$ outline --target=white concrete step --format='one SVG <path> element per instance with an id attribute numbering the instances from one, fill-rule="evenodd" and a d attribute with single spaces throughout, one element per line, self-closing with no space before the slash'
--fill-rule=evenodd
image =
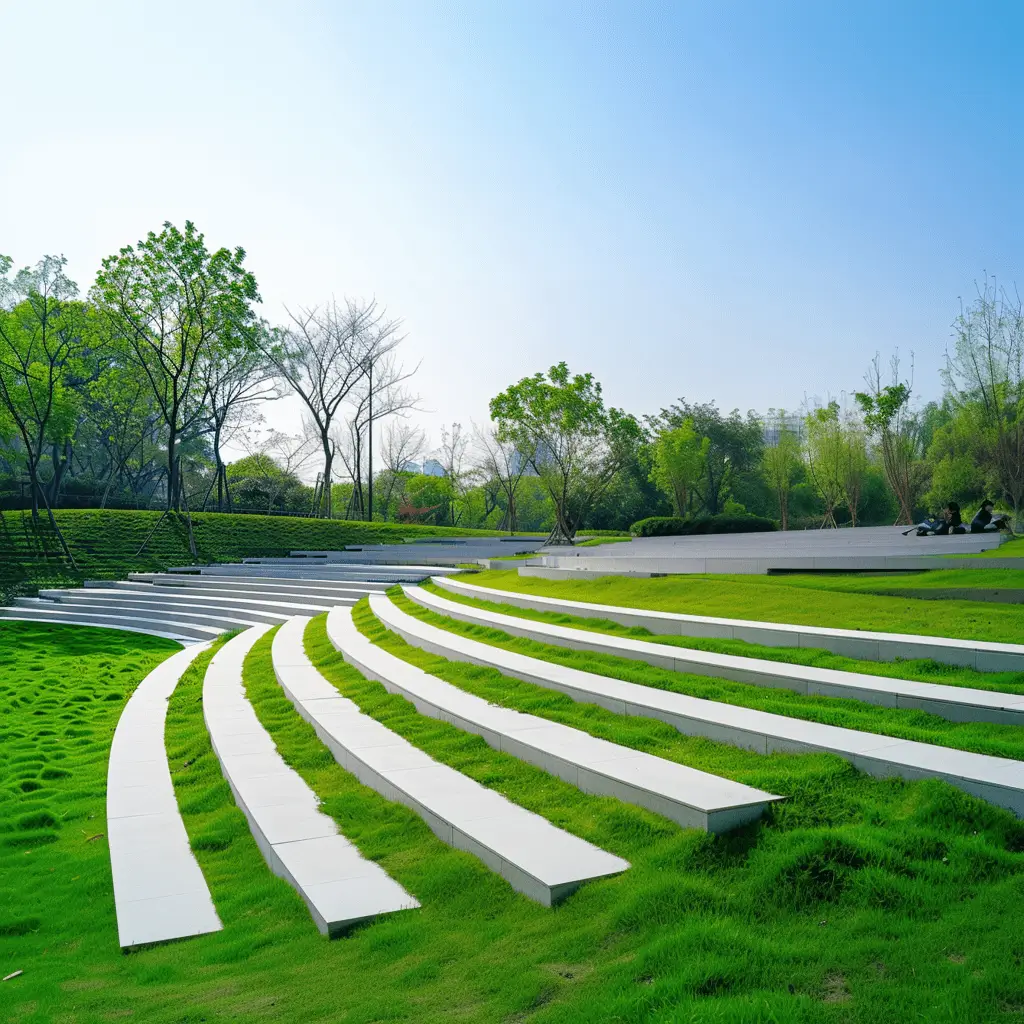
<path id="1" fill-rule="evenodd" d="M 59 601 L 49 601 L 27 598 L 16 598 L 16 607 L 47 607 L 57 609 L 65 608 L 77 614 L 112 614 L 137 615 L 151 621 L 173 620 L 198 626 L 215 627 L 218 633 L 232 629 L 243 628 L 265 621 L 277 623 L 287 616 L 259 613 L 253 614 L 230 606 L 207 608 L 184 605 L 166 606 L 160 603 L 133 600 L 129 597 L 113 599 L 83 597 Z M 96 592 L 79 591 L 84 595 Z M 38 600 L 38 605 L 29 604 Z"/>
<path id="2" fill-rule="evenodd" d="M 372 595 L 369 602 L 374 613 L 390 629 L 414 645 L 452 659 L 492 667 L 506 675 L 562 692 L 580 702 L 597 704 L 616 713 L 656 718 L 689 735 L 697 735 L 764 753 L 826 751 L 845 758 L 857 768 L 878 777 L 899 776 L 907 779 L 938 778 L 1024 818 L 1024 762 L 816 723 L 693 697 L 585 672 L 497 648 L 437 628 L 403 612 L 384 596 Z"/>
<path id="3" fill-rule="evenodd" d="M 448 766 L 438 762 L 366 714 L 339 693 L 315 668 L 303 650 L 303 634 L 310 619 L 299 617 L 289 619 L 275 635 L 271 654 L 278 681 L 300 714 L 310 723 L 341 765 L 372 789 L 415 810 L 443 842 L 475 855 L 519 891 L 548 907 L 588 881 L 620 873 L 629 867 L 628 862 L 562 830 Z"/>
<path id="4" fill-rule="evenodd" d="M 101 613 L 89 610 L 77 610 L 69 606 L 49 602 L 49 607 L 38 606 L 30 607 L 24 606 L 0 607 L 0 619 L 43 622 L 71 625 L 103 626 L 177 639 L 211 639 L 223 632 L 224 628 L 196 624 L 192 622 L 159 617 L 153 618 L 136 615 L 121 615 Z"/>
<path id="5" fill-rule="evenodd" d="M 374 862 L 364 859 L 353 844 L 338 832 L 335 821 L 320 811 L 318 798 L 301 777 L 285 763 L 245 695 L 241 671 L 245 657 L 268 627 L 259 625 L 233 638 L 213 657 L 204 679 L 203 702 L 204 716 L 213 747 L 236 800 L 270 869 L 291 884 L 305 901 L 320 932 L 335 936 L 357 923 L 383 914 L 418 907 L 419 903 Z"/>
<path id="6" fill-rule="evenodd" d="M 240 593 L 301 594 L 309 593 L 326 596 L 347 594 L 360 595 L 373 591 L 383 591 L 394 584 L 384 581 L 362 581 L 301 579 L 254 577 L 223 577 L 177 574 L 130 574 L 125 585 L 148 584 L 160 589 L 235 591 Z M 105 587 L 120 585 L 120 581 L 86 581 L 86 586 Z"/>
<path id="7" fill-rule="evenodd" d="M 764 687 L 792 689 L 800 693 L 854 699 L 878 705 L 922 710 L 958 722 L 977 721 L 1010 725 L 1024 725 L 1024 695 L 891 678 L 861 673 L 790 664 L 752 657 L 720 654 L 536 621 L 451 601 L 418 587 L 403 587 L 406 596 L 428 610 L 464 622 L 500 630 L 508 634 L 579 651 L 590 651 L 643 662 L 664 669 L 726 679 Z"/>
<path id="8" fill-rule="evenodd" d="M 1024 645 L 907 634 L 855 630 L 704 616 L 600 604 L 507 591 L 473 585 L 461 579 L 441 577 L 432 580 L 435 584 L 454 593 L 478 599 L 532 610 L 607 620 L 628 626 L 639 626 L 656 634 L 741 640 L 766 646 L 816 648 L 863 660 L 888 661 L 899 659 L 929 658 L 939 662 L 989 672 L 1007 671 L 1024 672 Z"/>
<path id="9" fill-rule="evenodd" d="M 430 575 L 440 573 L 436 566 L 410 566 L 398 565 L 388 568 L 376 568 L 372 566 L 346 567 L 308 567 L 304 570 L 300 568 L 231 564 L 199 567 L 189 566 L 168 568 L 168 572 L 184 575 L 196 575 L 223 578 L 309 579 L 328 581 L 351 581 L 418 582 Z"/>
<path id="10" fill-rule="evenodd" d="M 108 764 L 106 806 L 107 830 L 119 940 L 122 949 L 209 933 L 222 928 L 203 874 L 196 860 L 178 808 L 164 744 L 167 703 L 184 671 L 209 644 L 196 644 L 171 656 L 146 676 L 125 705 L 114 733 Z"/>
<path id="11" fill-rule="evenodd" d="M 549 771 L 586 792 L 612 796 L 665 815 L 683 826 L 722 832 L 759 818 L 767 804 L 780 797 L 592 736 L 584 732 L 537 717 L 493 705 L 427 673 L 372 644 L 354 627 L 350 610 L 340 608 L 328 614 L 327 629 L 333 644 L 360 672 L 410 700 L 421 713 L 444 720 L 484 738 L 492 746 Z M 372 598 L 394 607 L 386 598 Z"/>
<path id="12" fill-rule="evenodd" d="M 295 614 L 315 615 L 339 604 L 355 604 L 358 598 L 354 596 L 328 600 L 309 598 L 286 600 L 218 593 L 210 596 L 199 590 L 181 594 L 165 588 L 156 588 L 139 586 L 100 590 L 90 589 L 48 590 L 40 591 L 40 598 L 58 602 L 118 605 L 121 601 L 135 606 L 152 605 L 167 609 L 179 607 L 191 609 L 244 614 L 259 621 L 276 622 Z M 268 614 L 271 618 L 259 618 Z"/>

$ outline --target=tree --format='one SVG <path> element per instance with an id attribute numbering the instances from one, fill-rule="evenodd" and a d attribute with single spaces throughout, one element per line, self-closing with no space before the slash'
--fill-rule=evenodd
<path id="1" fill-rule="evenodd" d="M 686 420 L 690 420 L 697 434 L 709 440 L 702 477 L 693 484 L 692 492 L 702 510 L 710 516 L 722 512 L 738 477 L 757 474 L 764 446 L 763 425 L 755 413 L 748 413 L 745 419 L 736 409 L 724 417 L 714 403 L 690 403 L 681 398 L 678 403 L 649 418 L 648 423 L 657 432 L 680 427 Z"/>
<path id="2" fill-rule="evenodd" d="M 456 422 L 449 428 L 442 424 L 441 429 L 441 443 L 436 453 L 442 472 L 443 479 L 447 482 L 450 498 L 448 507 L 451 527 L 458 525 L 462 515 L 462 500 L 465 496 L 468 480 L 466 459 L 469 442 L 469 437 L 463 430 L 461 424 Z"/>
<path id="3" fill-rule="evenodd" d="M 288 435 L 271 429 L 267 434 L 254 440 L 246 440 L 247 456 L 227 466 L 226 476 L 244 500 L 265 502 L 268 513 L 277 507 L 288 490 L 299 485 L 299 474 L 315 454 L 318 447 L 318 438 Z"/>
<path id="4" fill-rule="evenodd" d="M 324 498 L 318 512 L 327 519 L 332 516 L 331 477 L 337 446 L 335 423 L 340 408 L 367 374 L 369 367 L 393 350 L 403 339 L 397 334 L 402 321 L 387 318 L 386 313 L 374 300 L 365 305 L 348 299 L 341 308 L 333 300 L 322 307 L 302 308 L 296 313 L 288 312 L 290 323 L 264 343 L 264 352 L 282 375 L 288 386 L 303 402 L 316 429 L 323 456 Z"/>
<path id="5" fill-rule="evenodd" d="M 784 427 L 783 422 L 783 413 L 779 413 L 780 428 L 777 443 L 773 446 L 766 446 L 762 458 L 762 471 L 765 479 L 775 495 L 779 512 L 781 529 L 785 531 L 789 525 L 790 496 L 801 467 L 801 443 L 795 432 Z"/>
<path id="6" fill-rule="evenodd" d="M 923 480 L 920 465 L 917 426 L 910 409 L 912 386 L 910 381 L 900 380 L 900 360 L 897 352 L 890 362 L 890 383 L 884 384 L 879 355 L 876 355 L 865 375 L 868 391 L 856 392 L 854 396 L 863 414 L 864 424 L 869 433 L 875 440 L 881 453 L 885 477 L 897 500 L 899 507 L 898 525 L 911 525 L 914 521 L 914 511 Z"/>
<path id="7" fill-rule="evenodd" d="M 825 507 L 821 527 L 837 527 L 835 512 L 842 503 L 844 496 L 844 449 L 842 425 L 839 416 L 839 404 L 832 400 L 827 406 L 818 408 L 809 413 L 806 419 L 807 428 L 805 445 L 808 474 Z"/>
<path id="8" fill-rule="evenodd" d="M 204 390 L 204 398 L 214 459 L 214 478 L 207 492 L 207 500 L 213 487 L 217 487 L 217 510 L 231 511 L 231 494 L 222 450 L 225 443 L 229 442 L 232 431 L 242 425 L 246 413 L 254 403 L 276 399 L 281 396 L 273 368 L 259 347 L 254 344 L 232 348 L 213 346 L 203 359 L 201 371 Z"/>
<path id="9" fill-rule="evenodd" d="M 518 516 L 517 497 L 522 479 L 529 465 L 530 453 L 522 450 L 515 441 L 501 438 L 498 430 L 493 424 L 482 428 L 474 426 L 474 435 L 478 458 L 477 469 L 480 476 L 487 482 L 493 483 L 504 502 L 504 508 L 499 527 L 514 535 L 518 527 Z"/>
<path id="10" fill-rule="evenodd" d="M 104 259 L 92 294 L 105 313 L 114 332 L 122 338 L 132 353 L 137 368 L 149 385 L 167 430 L 167 509 L 180 509 L 182 495 L 178 447 L 181 440 L 200 427 L 206 414 L 203 367 L 219 353 L 240 355 L 254 344 L 260 327 L 251 304 L 261 301 L 254 276 L 244 268 L 245 250 L 221 248 L 211 253 L 192 221 L 186 221 L 184 233 L 166 221 L 160 234 L 150 232 L 144 240 Z"/>
<path id="11" fill-rule="evenodd" d="M 382 517 L 386 522 L 399 481 L 411 476 L 412 472 L 408 467 L 421 457 L 426 441 L 424 430 L 400 419 L 389 424 L 385 431 L 381 451 L 381 459 L 384 469 L 381 478 L 378 503 L 382 509 Z"/>
<path id="12" fill-rule="evenodd" d="M 417 408 L 420 397 L 408 391 L 404 385 L 416 371 L 407 372 L 395 358 L 392 351 L 370 352 L 366 361 L 366 373 L 351 390 L 349 396 L 352 412 L 343 430 L 334 433 L 335 453 L 340 455 L 353 484 L 349 507 L 349 515 L 372 520 L 374 503 L 373 496 L 374 472 L 373 467 L 373 423 L 392 415 L 411 411 Z M 364 492 L 363 455 L 366 450 L 368 467 L 366 475 L 367 487 Z"/>
<path id="13" fill-rule="evenodd" d="M 581 523 L 625 463 L 634 456 L 644 436 L 636 419 L 617 409 L 605 407 L 600 384 L 588 373 L 571 376 L 565 361 L 550 368 L 546 377 L 542 372 L 522 379 L 491 400 L 489 413 L 498 426 L 498 437 L 530 453 L 530 464 L 545 485 L 554 503 L 556 521 L 548 543 L 570 545 Z"/>
<path id="14" fill-rule="evenodd" d="M 44 503 L 52 526 L 57 529 L 51 510 L 59 485 L 60 472 L 58 450 L 70 442 L 82 408 L 81 361 L 87 349 L 86 308 L 76 300 L 78 286 L 65 275 L 65 257 L 46 256 L 33 268 L 25 268 L 7 280 L 13 261 L 0 255 L 0 400 L 9 426 L 20 440 L 31 487 L 33 518 L 38 518 L 40 498 Z M 48 447 L 53 451 L 50 498 L 44 492 L 40 474 L 41 462 Z"/>
<path id="15" fill-rule="evenodd" d="M 1019 294 L 1011 296 L 992 279 L 986 277 L 972 306 L 962 309 L 953 324 L 954 340 L 952 352 L 948 352 L 943 377 L 954 406 L 959 409 L 976 407 L 983 428 L 978 447 L 981 463 L 991 470 L 1017 521 L 1024 519 L 1024 310 Z"/>
<path id="16" fill-rule="evenodd" d="M 855 528 L 858 524 L 862 495 L 868 475 L 870 461 L 868 456 L 867 441 L 862 424 L 853 415 L 847 415 L 842 418 L 840 429 L 840 479 L 842 484 L 843 498 L 851 519 L 851 526 Z"/>
<path id="17" fill-rule="evenodd" d="M 653 480 L 674 502 L 678 516 L 687 516 L 690 507 L 691 493 L 704 474 L 711 442 L 709 438 L 700 436 L 694 428 L 692 419 L 687 418 L 677 428 L 664 430 L 654 439 L 652 476 Z"/>

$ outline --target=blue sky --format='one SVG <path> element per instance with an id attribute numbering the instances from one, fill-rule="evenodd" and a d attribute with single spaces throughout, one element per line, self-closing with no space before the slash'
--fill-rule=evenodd
<path id="1" fill-rule="evenodd" d="M 416 382 L 435 443 L 440 423 L 486 419 L 487 400 L 508 383 L 561 359 L 600 378 L 609 402 L 643 414 L 683 396 L 761 411 L 856 389 L 874 352 L 915 354 L 915 389 L 924 400 L 939 393 L 938 369 L 959 300 L 985 270 L 1024 287 L 1024 139 L 1019 128 L 1024 92 L 1024 5 L 1017 3 L 429 3 L 234 3 L 0 3 L 0 36 L 4 37 L 5 146 L 0 168 L 0 250 L 27 264 L 46 252 L 65 252 L 74 276 L 87 287 L 101 258 L 167 220 L 194 219 L 212 243 L 245 246 L 271 321 L 283 318 L 283 305 L 374 295 L 407 324 L 406 360 L 422 363 Z M 275 410 L 275 425 L 299 426 L 294 402 Z"/>

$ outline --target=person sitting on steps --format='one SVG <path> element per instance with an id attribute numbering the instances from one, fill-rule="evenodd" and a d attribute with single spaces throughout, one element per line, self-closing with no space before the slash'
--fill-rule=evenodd
<path id="1" fill-rule="evenodd" d="M 970 523 L 970 533 L 1004 530 L 1012 532 L 1010 524 L 1010 518 L 1008 514 L 993 514 L 994 504 L 991 500 L 985 500 Z"/>

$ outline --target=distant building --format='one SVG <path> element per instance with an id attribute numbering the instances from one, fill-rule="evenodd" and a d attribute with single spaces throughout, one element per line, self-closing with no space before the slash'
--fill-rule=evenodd
<path id="1" fill-rule="evenodd" d="M 771 411 L 762 419 L 763 425 L 763 439 L 766 447 L 777 447 L 781 434 L 789 432 L 802 442 L 805 436 L 806 428 L 804 416 L 794 413 L 778 413 Z"/>
<path id="2" fill-rule="evenodd" d="M 402 467 L 402 471 L 417 474 L 421 473 L 421 466 L 419 463 L 410 461 L 405 463 Z"/>
<path id="3" fill-rule="evenodd" d="M 423 464 L 421 472 L 425 475 L 437 477 L 442 477 L 446 474 L 443 467 L 436 459 L 426 459 Z"/>

